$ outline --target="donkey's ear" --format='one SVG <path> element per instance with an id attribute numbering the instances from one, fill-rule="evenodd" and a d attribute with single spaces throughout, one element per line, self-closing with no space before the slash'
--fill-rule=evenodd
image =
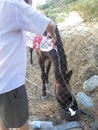
<path id="1" fill-rule="evenodd" d="M 67 74 L 67 80 L 70 81 L 72 74 L 73 73 L 71 69 Z"/>

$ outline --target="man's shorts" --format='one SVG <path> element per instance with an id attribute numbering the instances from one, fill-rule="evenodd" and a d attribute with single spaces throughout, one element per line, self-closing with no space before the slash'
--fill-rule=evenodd
<path id="1" fill-rule="evenodd" d="M 27 121 L 29 116 L 27 115 L 29 115 L 28 112 L 28 101 L 26 92 L 25 85 L 23 85 L 11 91 L 3 94 L 0 94 L 0 117 L 3 123 L 6 128 L 18 128 L 22 126 Z"/>

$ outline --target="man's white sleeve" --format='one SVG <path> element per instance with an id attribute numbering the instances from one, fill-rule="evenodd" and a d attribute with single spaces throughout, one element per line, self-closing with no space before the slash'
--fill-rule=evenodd
<path id="1" fill-rule="evenodd" d="M 33 7 L 29 5 L 24 2 L 20 2 L 20 3 L 17 7 L 17 24 L 19 28 L 20 29 L 32 32 L 36 34 L 43 34 L 45 31 L 47 27 L 49 22 L 49 18 L 45 16 L 38 11 L 32 8 Z"/>

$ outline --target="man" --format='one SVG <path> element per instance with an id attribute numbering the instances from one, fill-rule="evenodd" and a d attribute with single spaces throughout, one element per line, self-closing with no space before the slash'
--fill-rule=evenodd
<path id="1" fill-rule="evenodd" d="M 55 42 L 55 26 L 54 22 L 42 14 L 35 10 L 29 5 L 24 0 L 0 0 L 0 130 L 7 130 L 10 128 L 17 128 L 20 130 L 27 130 L 28 128 L 28 123 L 27 121 L 29 116 L 28 113 L 28 102 L 25 87 L 25 83 L 26 63 L 26 44 L 25 31 L 29 31 L 39 35 L 43 34 L 46 30 L 53 39 Z"/>

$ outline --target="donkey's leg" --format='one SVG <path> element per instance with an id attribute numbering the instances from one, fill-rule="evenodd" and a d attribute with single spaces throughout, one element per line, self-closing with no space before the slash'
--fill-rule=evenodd
<path id="1" fill-rule="evenodd" d="M 32 59 L 33 52 L 33 48 L 30 48 L 30 65 L 34 64 L 33 63 L 33 57 Z"/>
<path id="2" fill-rule="evenodd" d="M 47 88 L 50 88 L 50 85 L 48 77 L 49 77 L 49 73 L 51 66 L 51 61 L 49 61 L 47 66 L 46 67 L 46 79 L 45 84 Z"/>
<path id="3" fill-rule="evenodd" d="M 44 98 L 47 97 L 46 90 L 45 82 L 46 78 L 45 70 L 45 66 L 44 62 L 45 64 L 44 60 L 42 60 L 39 56 L 38 61 L 41 69 L 41 73 L 42 85 L 43 85 L 42 88 L 42 95 Z"/>

